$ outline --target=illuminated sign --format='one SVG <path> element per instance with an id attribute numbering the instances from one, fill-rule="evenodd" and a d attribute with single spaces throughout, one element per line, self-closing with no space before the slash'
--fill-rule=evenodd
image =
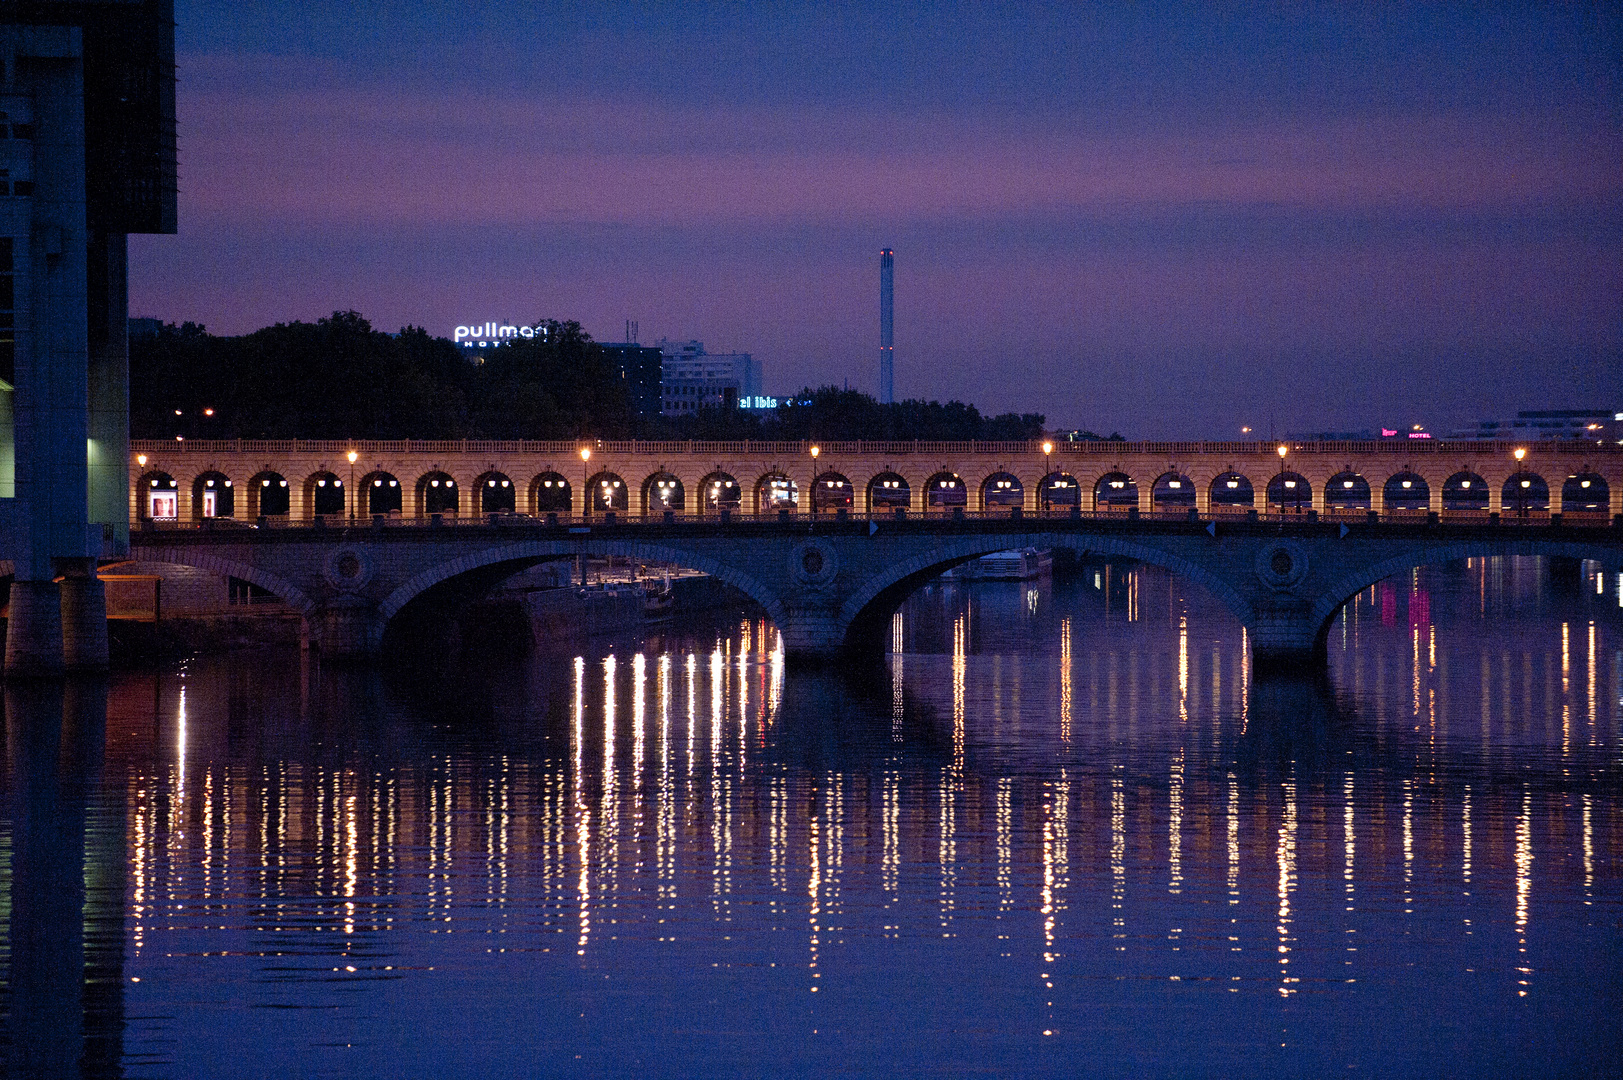
<path id="1" fill-rule="evenodd" d="M 531 326 L 519 326 L 495 322 L 487 322 L 482 324 L 455 326 L 453 339 L 467 347 L 482 347 L 518 340 L 545 339 L 549 330 L 544 323 Z"/>
<path id="2" fill-rule="evenodd" d="M 740 407 L 751 409 L 777 409 L 779 402 L 775 397 L 763 396 L 745 396 L 740 398 Z"/>

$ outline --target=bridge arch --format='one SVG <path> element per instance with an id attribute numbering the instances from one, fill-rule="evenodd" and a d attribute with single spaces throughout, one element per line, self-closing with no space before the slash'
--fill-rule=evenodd
<path id="1" fill-rule="evenodd" d="M 1300 474 L 1290 470 L 1282 470 L 1274 475 L 1270 480 L 1266 490 L 1268 503 L 1271 508 L 1277 508 L 1278 512 L 1299 514 L 1312 507 L 1312 491 L 1310 482 Z"/>
<path id="2" fill-rule="evenodd" d="M 1185 512 L 1196 507 L 1196 489 L 1191 479 L 1177 470 L 1171 470 L 1161 475 L 1152 483 L 1151 498 L 1152 510 L 1164 512 Z"/>
<path id="3" fill-rule="evenodd" d="M 1430 486 L 1424 478 L 1411 470 L 1405 469 L 1388 478 L 1383 487 L 1383 509 L 1389 511 L 1426 511 L 1430 506 Z"/>
<path id="4" fill-rule="evenodd" d="M 725 471 L 717 470 L 708 474 L 700 481 L 699 494 L 703 511 L 709 513 L 718 513 L 724 510 L 738 510 L 742 503 L 742 490 L 736 478 Z"/>
<path id="5" fill-rule="evenodd" d="M 1563 513 L 1600 511 L 1607 512 L 1610 507 L 1609 486 L 1604 478 L 1596 473 L 1586 471 L 1571 475 L 1563 482 L 1561 493 L 1561 508 Z"/>
<path id="6" fill-rule="evenodd" d="M 681 480 L 670 472 L 661 470 L 647 477 L 642 485 L 642 498 L 643 512 L 648 515 L 662 514 L 666 511 L 680 512 L 684 508 L 685 492 Z"/>
<path id="7" fill-rule="evenodd" d="M 573 508 L 572 489 L 568 479 L 558 472 L 548 470 L 537 474 L 530 483 L 530 504 L 533 508 L 533 512 L 539 515 L 549 513 L 571 513 Z"/>
<path id="8" fill-rule="evenodd" d="M 1502 492 L 1502 510 L 1506 515 L 1524 516 L 1529 513 L 1547 511 L 1550 507 L 1550 496 L 1548 484 L 1540 474 L 1526 471 L 1517 471 L 1506 480 Z"/>
<path id="9" fill-rule="evenodd" d="M 1001 471 L 990 474 L 981 484 L 981 501 L 983 510 L 1003 510 L 1024 506 L 1025 497 L 1023 484 L 1018 477 L 1008 471 Z"/>
<path id="10" fill-rule="evenodd" d="M 233 517 L 235 488 L 231 479 L 221 472 L 211 469 L 199 474 L 192 483 L 192 520 L 199 521 L 205 518 L 228 518 Z"/>
<path id="11" fill-rule="evenodd" d="M 953 507 L 967 507 L 968 495 L 966 486 L 963 480 L 957 473 L 947 470 L 942 470 L 929 477 L 925 484 L 924 501 L 923 509 L 927 512 L 950 513 Z"/>
<path id="12" fill-rule="evenodd" d="M 289 482 L 280 473 L 270 470 L 265 470 L 255 475 L 248 483 L 248 516 L 255 517 L 286 516 L 290 510 Z"/>
<path id="13" fill-rule="evenodd" d="M 854 501 L 854 490 L 848 477 L 836 471 L 830 470 L 819 474 L 813 482 L 811 496 L 811 509 L 814 513 L 852 508 Z"/>
<path id="14" fill-rule="evenodd" d="M 781 510 L 794 510 L 798 508 L 800 500 L 798 484 L 784 472 L 773 470 L 762 475 L 757 481 L 755 487 L 755 513 L 763 514 Z"/>
<path id="15" fill-rule="evenodd" d="M 474 489 L 478 512 L 486 514 L 503 512 L 512 513 L 517 512 L 517 490 L 511 478 L 500 471 L 490 470 L 477 477 L 474 483 Z"/>
<path id="16" fill-rule="evenodd" d="M 400 514 L 403 509 L 402 489 L 398 478 L 388 472 L 374 471 L 361 479 L 361 489 L 366 493 L 367 505 L 367 512 L 372 515 Z"/>
<path id="17" fill-rule="evenodd" d="M 139 512 L 142 519 L 159 520 L 176 520 L 179 516 L 178 483 L 172 475 L 160 470 L 153 470 L 142 475 L 139 481 Z"/>
<path id="18" fill-rule="evenodd" d="M 585 495 L 587 506 L 590 511 L 599 513 L 612 511 L 625 512 L 629 509 L 629 491 L 623 478 L 615 472 L 603 471 L 593 476 L 587 481 Z"/>
<path id="19" fill-rule="evenodd" d="M 786 613 L 778 596 L 754 577 L 716 559 L 666 544 L 632 540 L 593 539 L 585 541 L 542 540 L 522 541 L 480 550 L 436 565 L 417 574 L 400 584 L 377 607 L 379 617 L 369 631 L 369 644 L 374 651 L 381 647 L 388 624 L 412 601 L 437 585 L 483 570 L 512 568 L 512 573 L 540 562 L 582 555 L 626 557 L 642 563 L 662 562 L 699 570 L 743 592 L 762 607 L 776 625 L 784 625 Z"/>
<path id="20" fill-rule="evenodd" d="M 1054 471 L 1045 476 L 1041 484 L 1040 493 L 1043 509 L 1047 510 L 1053 507 L 1081 507 L 1081 487 L 1075 476 L 1061 471 Z"/>
<path id="21" fill-rule="evenodd" d="M 1388 558 L 1360 566 L 1331 581 L 1309 609 L 1308 622 L 1315 630 L 1315 648 L 1322 649 L 1335 620 L 1347 603 L 1364 590 L 1380 581 L 1425 566 L 1471 558 L 1516 555 L 1564 556 L 1580 560 L 1597 560 L 1603 563 L 1616 558 L 1616 550 L 1576 538 L 1571 540 L 1484 539 L 1434 543 L 1400 550 Z"/>
<path id="22" fill-rule="evenodd" d="M 875 475 L 869 482 L 867 487 L 870 510 L 875 513 L 897 509 L 909 509 L 911 505 L 911 492 L 909 482 L 897 472 L 887 470 Z"/>
<path id="23" fill-rule="evenodd" d="M 1094 510 L 1124 512 L 1138 507 L 1138 485 L 1129 474 L 1119 471 L 1112 471 L 1101 475 L 1094 485 Z"/>
<path id="24" fill-rule="evenodd" d="M 305 505 L 312 516 L 341 516 L 346 513 L 344 481 L 329 470 L 320 470 L 307 477 L 303 486 Z"/>
<path id="25" fill-rule="evenodd" d="M 164 563 L 195 568 L 247 581 L 276 595 L 303 616 L 308 617 L 315 613 L 317 606 L 305 592 L 292 582 L 273 572 L 218 554 L 218 548 L 211 547 L 172 545 L 174 546 L 141 547 L 137 556 L 138 561 Z"/>
<path id="26" fill-rule="evenodd" d="M 434 469 L 420 477 L 416 484 L 417 503 L 423 514 L 457 514 L 460 508 L 460 500 L 455 479 L 443 470 Z"/>
<path id="27" fill-rule="evenodd" d="M 926 553 L 892 562 L 862 583 L 841 606 L 839 619 L 847 629 L 847 640 L 888 624 L 889 617 L 915 589 L 955 566 L 995 551 L 1032 547 L 1040 549 L 1083 548 L 1090 554 L 1124 557 L 1159 566 L 1203 586 L 1245 625 L 1252 625 L 1256 610 L 1232 585 L 1203 566 L 1161 548 L 1126 537 L 1091 535 L 1083 537 L 1062 534 L 996 535 L 958 535 L 947 538 Z"/>
<path id="28" fill-rule="evenodd" d="M 1338 473 L 1327 480 L 1325 488 L 1325 503 L 1328 510 L 1368 510 L 1372 507 L 1370 486 L 1367 480 L 1360 474 L 1350 470 Z"/>
<path id="29" fill-rule="evenodd" d="M 1486 481 L 1479 475 L 1469 470 L 1463 470 L 1453 474 L 1444 481 L 1441 492 L 1443 511 L 1487 511 L 1490 504 L 1490 489 Z"/>
<path id="30" fill-rule="evenodd" d="M 1209 500 L 1212 510 L 1216 512 L 1248 510 L 1255 506 L 1255 494 L 1253 486 L 1248 477 L 1230 469 L 1213 479 L 1209 492 Z"/>

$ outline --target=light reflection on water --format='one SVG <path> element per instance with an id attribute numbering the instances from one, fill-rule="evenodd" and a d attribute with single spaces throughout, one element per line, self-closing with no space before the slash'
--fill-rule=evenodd
<path id="1" fill-rule="evenodd" d="M 46 1052 L 76 1076 L 80 1043 L 97 1070 L 142 1075 L 708 1074 L 1006 1072 L 1315 1074 L 1352 1068 L 1380 1075 L 1570 1070 L 1617 1052 L 1623 701 L 1623 632 L 1606 590 L 1551 581 L 1544 561 L 1515 558 L 1418 572 L 1371 587 L 1331 634 L 1331 685 L 1249 680 L 1243 631 L 1213 601 L 1160 571 L 1118 564 L 1089 568 L 1068 584 L 929 586 L 895 616 L 885 663 L 863 672 L 786 673 L 772 627 L 756 619 L 609 642 L 412 690 L 370 674 L 318 669 L 279 653 L 194 663 L 178 673 L 118 676 L 107 695 L 105 762 L 96 759 L 98 701 L 7 697 L 7 1024 L 12 1060 L 72 1018 Z M 49 910 L 61 861 L 40 848 L 66 821 L 82 853 L 83 943 Z M 16 926 L 109 974 L 71 1002 Z M 32 715 L 69 717 L 59 745 L 41 741 Z"/>

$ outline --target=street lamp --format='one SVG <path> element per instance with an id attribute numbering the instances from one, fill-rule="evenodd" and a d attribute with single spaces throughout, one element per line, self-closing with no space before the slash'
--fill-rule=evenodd
<path id="1" fill-rule="evenodd" d="M 1514 450 L 1513 455 L 1518 463 L 1515 483 L 1512 490 L 1518 518 L 1526 518 L 1527 490 L 1530 484 L 1523 476 L 1524 468 L 1524 460 L 1527 452 L 1524 447 L 1519 447 Z"/>
<path id="2" fill-rule="evenodd" d="M 1046 516 L 1051 508 L 1051 496 L 1050 492 L 1052 471 L 1051 466 L 1051 454 L 1053 450 L 1053 443 L 1049 441 L 1044 441 L 1041 448 L 1045 456 L 1045 473 L 1041 486 L 1043 502 L 1043 510 Z"/>
<path id="3" fill-rule="evenodd" d="M 587 487 L 589 480 L 587 472 L 587 463 L 591 456 L 591 449 L 583 446 L 579 452 L 583 465 L 583 480 L 581 492 L 581 499 L 582 503 L 581 510 L 583 517 L 589 518 L 589 495 Z"/>
<path id="4" fill-rule="evenodd" d="M 350 516 L 352 523 L 358 514 L 359 508 L 357 504 L 360 497 L 354 484 L 354 468 L 359 456 L 357 450 L 351 449 L 346 453 L 350 467 L 349 478 L 349 496 L 352 501 L 352 507 Z"/>
<path id="5" fill-rule="evenodd" d="M 813 444 L 808 451 L 813 461 L 813 475 L 809 493 L 810 509 L 815 518 L 819 507 L 817 487 L 817 481 L 818 475 L 816 465 L 817 460 L 820 454 L 820 446 Z"/>
<path id="6" fill-rule="evenodd" d="M 1280 470 L 1276 478 L 1279 483 L 1281 515 L 1284 514 L 1285 489 L 1284 472 L 1285 461 L 1288 453 L 1288 445 L 1282 444 L 1277 447 L 1277 452 L 1280 459 Z"/>

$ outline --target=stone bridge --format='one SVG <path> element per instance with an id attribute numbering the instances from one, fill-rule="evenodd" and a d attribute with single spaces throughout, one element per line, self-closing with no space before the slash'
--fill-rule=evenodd
<path id="1" fill-rule="evenodd" d="M 136 441 L 128 465 L 131 518 L 198 522 L 210 516 L 276 523 L 388 515 L 411 519 L 433 515 L 616 513 L 622 517 L 690 517 L 795 512 L 863 514 L 1038 511 L 1073 507 L 1083 512 L 1197 513 L 1203 517 L 1288 513 L 1477 516 L 1499 513 L 1534 519 L 1553 513 L 1602 521 L 1623 512 L 1623 446 L 1573 441 L 1524 444 L 1399 439 L 1371 442 L 811 442 L 261 441 Z"/>
<path id="2" fill-rule="evenodd" d="M 891 614 L 915 587 L 954 566 L 989 552 L 1025 547 L 1127 557 L 1162 566 L 1208 589 L 1248 628 L 1256 669 L 1322 664 L 1327 631 L 1345 602 L 1372 583 L 1417 566 L 1476 556 L 1531 554 L 1598 560 L 1609 570 L 1623 569 L 1623 526 L 1576 527 L 1560 524 L 1335 522 L 1300 517 L 1275 519 L 1173 520 L 1074 513 L 1049 518 L 948 516 L 872 519 L 788 517 L 545 524 L 515 517 L 479 524 L 354 527 L 143 529 L 132 533 L 132 558 L 198 567 L 252 582 L 276 594 L 304 616 L 310 641 L 328 656 L 362 658 L 380 655 L 389 626 L 414 615 L 434 617 L 483 594 L 506 576 L 538 563 L 585 555 L 677 564 L 713 575 L 757 601 L 779 629 L 790 661 L 817 661 L 877 641 Z"/>

